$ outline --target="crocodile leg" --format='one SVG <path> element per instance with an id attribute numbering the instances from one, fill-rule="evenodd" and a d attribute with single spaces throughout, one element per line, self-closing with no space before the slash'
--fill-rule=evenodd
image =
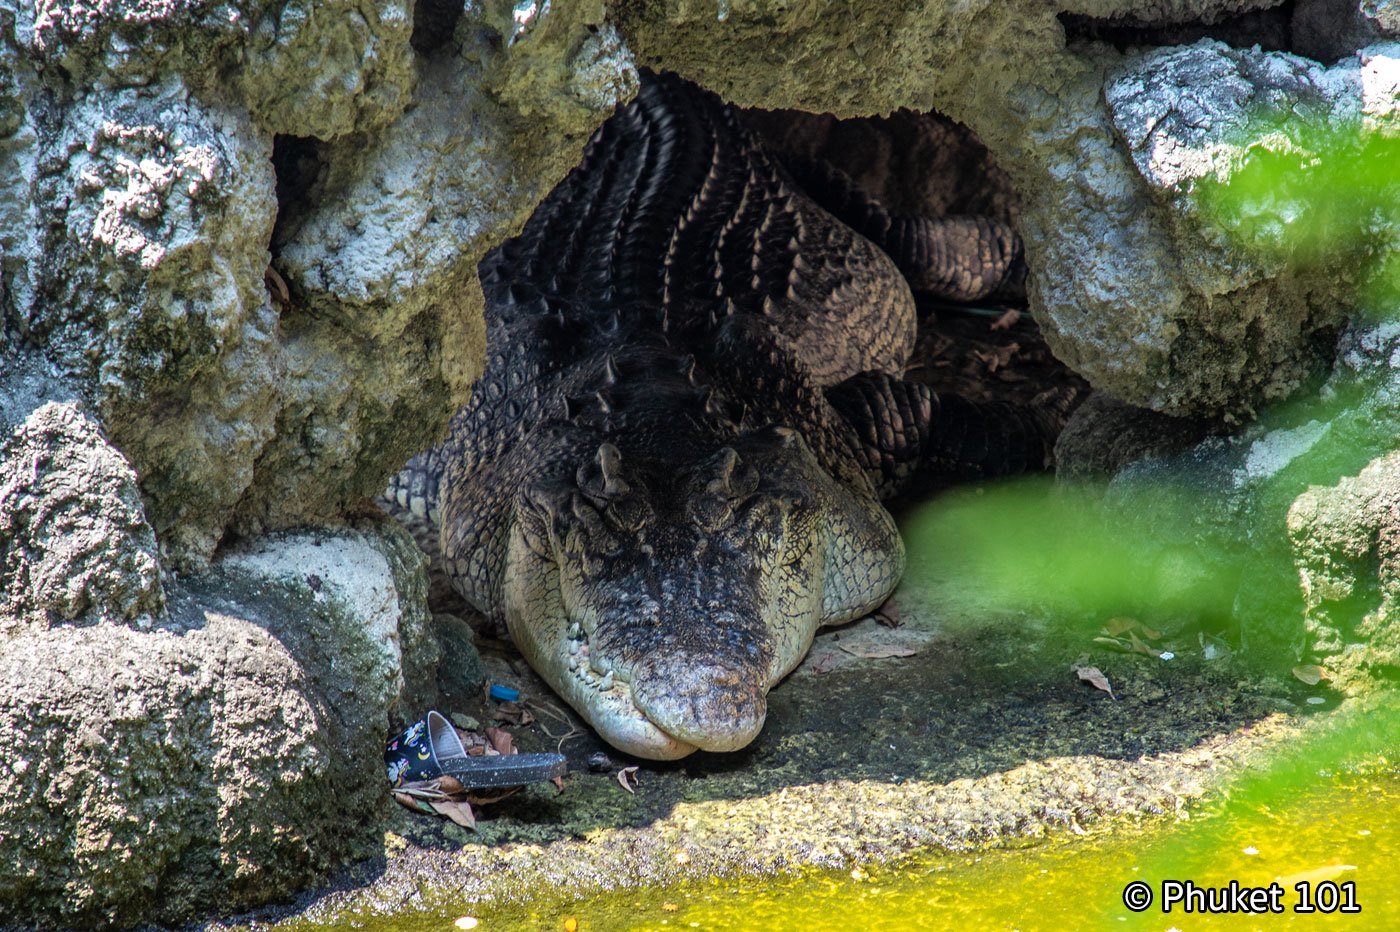
<path id="1" fill-rule="evenodd" d="M 991 402 L 974 402 L 952 393 L 935 394 L 927 385 L 877 372 L 865 372 L 827 390 L 828 401 L 857 434 L 861 462 L 884 501 L 894 497 L 923 471 L 956 478 L 990 478 L 1046 469 L 1052 464 L 1053 445 L 1075 399 L 1072 391 L 1030 408 Z"/>

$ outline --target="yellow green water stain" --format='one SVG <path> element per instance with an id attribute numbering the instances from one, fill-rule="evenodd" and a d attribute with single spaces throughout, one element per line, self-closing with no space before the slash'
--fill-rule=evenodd
<path id="1" fill-rule="evenodd" d="M 702 881 L 660 890 L 614 892 L 580 902 L 497 909 L 464 907 L 458 914 L 475 917 L 481 929 L 564 929 L 571 918 L 579 930 L 805 930 L 902 930 L 956 928 L 1041 930 L 1060 929 L 1400 929 L 1400 774 L 1383 773 L 1326 779 L 1278 804 L 1252 806 L 1246 813 L 1233 806 L 1216 815 L 1161 828 L 1066 839 L 1033 847 L 965 855 L 942 854 L 850 870 Z M 1283 879 L 1282 914 L 1216 916 L 1159 907 L 1163 880 L 1192 881 L 1199 887 L 1226 886 L 1232 879 L 1243 886 L 1263 887 Z M 1352 885 L 1361 913 L 1297 913 L 1294 880 Z M 1133 913 L 1122 904 L 1124 887 L 1136 881 L 1149 884 L 1155 901 L 1145 912 Z M 455 916 L 444 916 L 414 927 L 449 929 Z"/>

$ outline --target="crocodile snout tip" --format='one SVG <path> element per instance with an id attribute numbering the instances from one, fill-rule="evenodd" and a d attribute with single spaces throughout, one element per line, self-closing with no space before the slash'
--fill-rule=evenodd
<path id="1" fill-rule="evenodd" d="M 762 729 L 766 716 L 766 678 L 762 671 L 724 659 L 673 653 L 650 655 L 633 673 L 632 697 L 640 711 L 661 730 L 679 740 L 703 750 L 724 752 L 737 750 L 751 743 Z"/>

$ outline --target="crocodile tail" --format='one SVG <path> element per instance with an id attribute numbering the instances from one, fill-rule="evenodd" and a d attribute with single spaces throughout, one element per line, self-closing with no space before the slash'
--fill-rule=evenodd
<path id="1" fill-rule="evenodd" d="M 877 244 L 889 255 L 914 290 L 954 302 L 972 302 L 991 297 L 1014 302 L 1024 301 L 1027 270 L 1022 239 L 1008 224 L 984 215 L 957 215 L 935 218 L 890 213 L 847 174 L 824 160 L 791 158 L 783 163 L 810 197 L 835 216 Z"/>

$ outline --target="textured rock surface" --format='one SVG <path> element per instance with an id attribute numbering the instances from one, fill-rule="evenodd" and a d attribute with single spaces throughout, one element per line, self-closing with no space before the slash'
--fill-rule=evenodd
<path id="1" fill-rule="evenodd" d="M 380 758 L 389 709 L 398 699 L 406 676 L 418 676 L 433 659 L 426 629 L 422 559 L 402 532 L 376 520 L 341 532 L 286 534 L 230 551 L 207 572 L 169 587 L 169 615 L 153 626 L 93 622 L 80 627 L 27 627 L 0 641 L 0 738 L 10 750 L 0 771 L 0 923 L 56 922 L 65 926 L 146 921 L 175 924 L 200 911 L 246 907 L 279 898 L 333 867 L 371 838 L 382 799 Z"/>
<path id="2" fill-rule="evenodd" d="M 96 424 L 73 403 L 48 402 L 37 408 L 21 424 L 0 434 L 0 638 L 23 623 L 42 627 L 87 615 L 103 621 L 128 621 L 145 628 L 165 609 L 154 533 L 146 519 L 130 463 L 107 444 Z"/>
<path id="3" fill-rule="evenodd" d="M 384 477 L 434 437 L 478 375 L 484 349 L 474 277 L 476 259 L 516 225 L 575 157 L 583 139 L 636 83 L 629 55 L 599 12 L 571 11 L 511 19 L 474 8 L 426 55 L 413 49 L 411 10 L 403 3 L 293 2 L 232 4 L 56 3 L 0 11 L 0 39 L 9 68 L 0 84 L 0 155 L 7 203 L 0 209 L 5 331 L 42 351 L 90 402 L 109 435 L 134 464 L 165 554 L 184 569 L 201 566 L 230 528 L 242 534 L 329 518 L 382 488 Z M 277 133 L 319 142 L 319 178 L 276 178 L 271 159 Z M 279 213 L 282 194 L 278 265 L 290 281 L 291 295 L 265 285 Z"/>

